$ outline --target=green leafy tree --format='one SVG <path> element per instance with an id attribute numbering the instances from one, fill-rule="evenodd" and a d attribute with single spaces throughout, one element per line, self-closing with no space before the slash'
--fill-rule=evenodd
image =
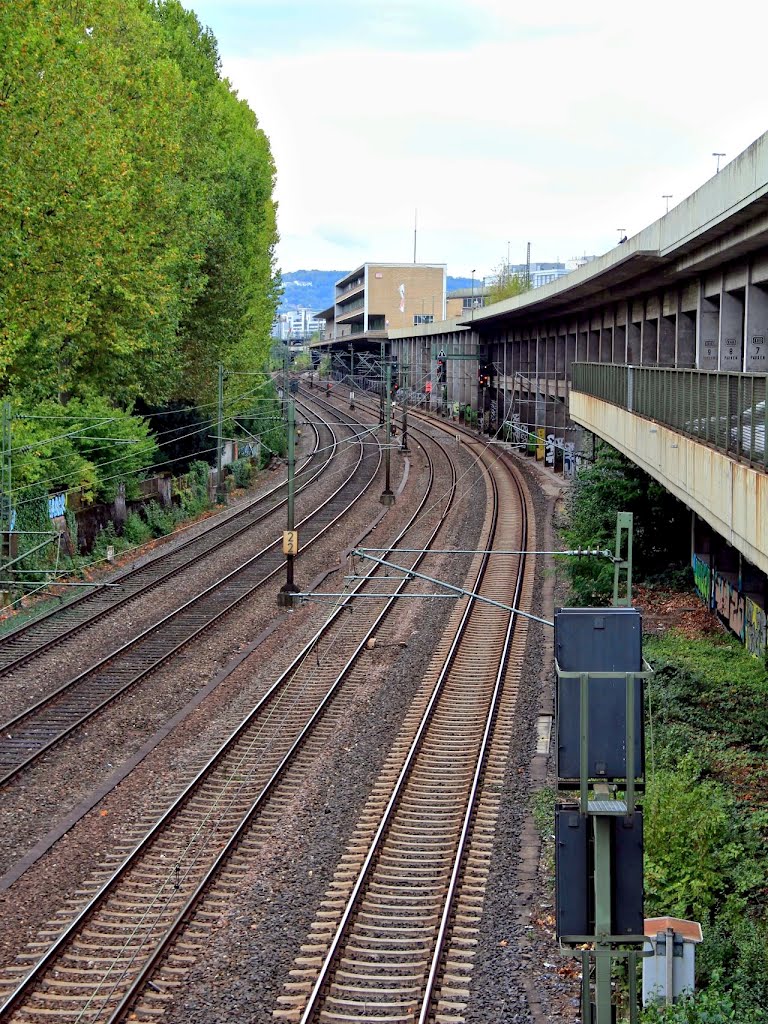
<path id="1" fill-rule="evenodd" d="M 563 534 L 570 547 L 614 549 L 617 511 L 632 511 L 634 527 L 633 557 L 636 578 L 644 579 L 669 571 L 671 567 L 682 568 L 679 552 L 686 550 L 690 519 L 685 507 L 645 472 L 605 442 L 597 444 L 595 463 L 580 468 L 571 494 L 568 511 L 569 523 Z M 568 567 L 575 603 L 585 605 L 606 603 L 612 595 L 613 565 L 605 560 L 584 557 L 571 559 Z"/>
<path id="2" fill-rule="evenodd" d="M 489 286 L 486 296 L 486 305 L 504 300 L 524 293 L 530 290 L 530 284 L 526 282 L 525 278 L 517 274 L 510 274 L 505 265 L 497 269 L 494 283 Z"/>
<path id="3" fill-rule="evenodd" d="M 176 0 L 77 0 L 17 0 L 0 5 L 0 396 L 10 397 L 16 414 L 47 415 L 51 422 L 19 420 L 14 429 L 26 454 L 16 468 L 18 487 L 45 481 L 53 488 L 79 486 L 86 495 L 108 497 L 114 480 L 128 482 L 141 472 L 154 451 L 141 420 L 129 426 L 130 412 L 139 399 L 149 407 L 209 401 L 218 362 L 235 371 L 257 372 L 266 361 L 278 290 L 273 251 L 277 239 L 273 193 L 275 171 L 268 142 L 254 114 L 222 78 L 215 38 Z M 60 428 L 95 410 L 108 420 L 113 436 Z"/>

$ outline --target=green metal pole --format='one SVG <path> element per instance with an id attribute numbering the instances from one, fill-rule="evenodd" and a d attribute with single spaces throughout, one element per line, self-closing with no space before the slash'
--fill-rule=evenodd
<path id="1" fill-rule="evenodd" d="M 406 453 L 409 451 L 408 446 L 408 439 L 407 435 L 408 427 L 408 418 L 407 399 L 404 394 L 403 400 L 402 427 L 401 451 Z"/>
<path id="2" fill-rule="evenodd" d="M 618 607 L 631 607 L 632 601 L 633 513 L 625 512 L 617 512 L 617 519 L 614 564 L 613 606 Z M 619 593 L 621 584 L 620 577 L 622 570 L 626 571 L 625 591 L 622 597 Z M 622 536 L 625 531 L 627 551 L 626 558 L 622 558 Z"/>
<path id="3" fill-rule="evenodd" d="M 385 374 L 384 370 L 385 356 L 385 343 L 382 341 L 380 345 L 380 400 L 379 423 L 380 426 L 384 425 L 385 415 Z"/>
<path id="4" fill-rule="evenodd" d="M 588 810 L 589 772 L 588 754 L 589 738 L 589 673 L 581 673 L 579 680 L 580 721 L 580 788 L 581 814 L 587 814 Z"/>
<path id="5" fill-rule="evenodd" d="M 293 534 L 295 529 L 295 401 L 288 399 L 287 404 L 287 468 L 288 472 L 287 489 L 287 532 Z M 294 578 L 294 561 L 296 553 L 284 548 L 286 559 L 286 581 L 278 594 L 278 605 L 290 608 L 293 604 L 293 596 L 298 590 Z"/>
<path id="6" fill-rule="evenodd" d="M 390 479 L 391 463 L 391 402 L 389 397 L 391 389 L 391 365 L 388 361 L 386 368 L 386 374 L 385 378 L 386 384 L 386 397 L 384 406 L 385 424 L 385 487 L 380 498 L 380 502 L 385 505 L 392 505 L 394 502 L 394 495 L 391 489 Z"/>
<path id="7" fill-rule="evenodd" d="M 217 502 L 223 503 L 223 497 L 224 493 L 222 475 L 222 456 L 223 434 L 223 389 L 224 371 L 223 364 L 219 362 L 218 371 L 218 394 L 217 417 L 217 467 L 216 490 Z"/>
<path id="8" fill-rule="evenodd" d="M 594 835 L 594 872 L 595 915 L 596 1003 L 596 1024 L 612 1024 L 611 997 L 611 947 L 604 944 L 604 937 L 611 934 L 611 818 L 606 815 L 594 815 L 593 819 Z"/>
<path id="9" fill-rule="evenodd" d="M 288 485 L 287 508 L 287 529 L 293 532 L 295 517 L 295 404 L 293 400 L 289 400 L 287 404 L 288 428 L 287 456 L 288 460 Z M 286 587 L 290 591 L 294 591 L 294 554 L 286 555 L 287 569 Z"/>

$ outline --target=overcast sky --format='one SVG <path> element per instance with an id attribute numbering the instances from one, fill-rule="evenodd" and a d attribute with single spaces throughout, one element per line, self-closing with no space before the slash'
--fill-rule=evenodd
<path id="1" fill-rule="evenodd" d="M 523 263 L 528 240 L 533 262 L 606 252 L 618 242 L 620 227 L 632 235 L 664 213 L 667 192 L 674 206 L 715 173 L 715 151 L 725 152 L 721 167 L 768 129 L 768 82 L 764 59 L 768 6 L 760 0 L 731 0 L 723 4 L 652 0 L 641 3 L 595 0 L 308 0 L 183 0 L 217 36 L 226 77 L 253 109 L 270 140 L 276 164 L 279 231 L 278 264 L 284 272 L 301 268 L 349 270 L 366 261 L 409 262 L 413 259 L 414 217 L 418 210 L 417 261 L 447 263 L 449 274 L 483 277 L 507 259 Z"/>

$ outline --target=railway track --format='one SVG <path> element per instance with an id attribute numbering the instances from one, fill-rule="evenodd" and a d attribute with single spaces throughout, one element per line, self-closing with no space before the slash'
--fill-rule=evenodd
<path id="1" fill-rule="evenodd" d="M 221 579 L 125 644 L 109 653 L 33 705 L 0 726 L 0 785 L 8 784 L 13 778 L 130 688 L 136 685 L 250 596 L 281 570 L 285 560 L 276 537 L 259 552 Z M 352 469 L 330 497 L 296 525 L 302 529 L 302 545 L 306 549 L 327 532 L 359 499 L 375 478 L 381 458 L 365 460 L 363 443 L 359 438 L 357 459 Z"/>
<path id="2" fill-rule="evenodd" d="M 466 882 L 465 871 L 501 700 L 514 703 L 523 639 L 515 636 L 516 617 L 496 606 L 473 600 L 468 603 L 421 714 L 410 721 L 377 786 L 301 955 L 274 1017 L 301 1022 L 382 1021 L 420 1022 L 459 1019 L 467 998 L 473 940 L 471 922 L 476 926 L 482 889 L 477 872 Z M 526 547 L 525 500 L 511 476 L 493 477 L 493 521 L 487 546 L 518 551 Z M 518 555 L 484 555 L 479 568 L 474 592 L 492 601 L 517 606 L 523 588 L 524 559 Z M 488 856 L 487 826 L 484 822 L 478 840 L 482 860 Z M 465 908 L 459 919 L 455 910 L 464 885 Z"/>
<path id="3" fill-rule="evenodd" d="M 158 586 L 168 579 L 204 558 L 222 544 L 234 539 L 264 520 L 287 501 L 287 481 L 282 481 L 222 520 L 215 521 L 201 534 L 190 538 L 170 551 L 162 551 L 145 565 L 113 574 L 108 582 L 113 585 L 94 584 L 93 590 L 0 636 L 0 677 L 10 674 L 62 641 L 73 636 Z M 315 438 L 313 450 L 296 474 L 297 491 L 306 487 L 315 480 L 331 461 L 338 445 L 333 431 L 327 430 L 322 445 L 320 431 L 311 423 Z"/>
<path id="4" fill-rule="evenodd" d="M 130 849 L 114 854 L 120 865 L 82 890 L 72 919 L 73 907 L 65 909 L 36 947 L 21 956 L 18 964 L 0 975 L 1 1020 L 119 1021 L 132 1012 L 144 1020 L 159 1016 L 176 991 L 207 936 L 208 925 L 256 855 L 283 820 L 297 789 L 325 748 L 336 716 L 343 712 L 344 685 L 353 672 L 360 672 L 359 659 L 404 589 L 420 585 L 406 578 L 395 579 L 375 565 L 355 591 L 374 588 L 375 598 L 364 601 L 353 617 L 344 614 L 352 598 L 339 603 L 325 624 L 242 723 L 190 783 L 157 824 Z M 455 495 L 455 475 L 440 508 L 427 510 L 433 476 L 411 521 L 394 544 L 425 545 L 438 537 Z M 390 554 L 402 567 L 414 567 L 424 557 L 395 549 Z"/>

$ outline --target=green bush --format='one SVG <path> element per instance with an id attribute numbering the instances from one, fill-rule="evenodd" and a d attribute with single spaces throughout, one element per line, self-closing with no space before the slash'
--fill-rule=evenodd
<path id="1" fill-rule="evenodd" d="M 716 916 L 735 925 L 745 913 L 749 900 L 768 879 L 753 858 L 757 855 L 759 839 L 737 808 L 734 798 L 720 782 L 703 778 L 693 754 L 688 753 L 675 771 L 661 770 L 649 776 L 645 801 L 645 877 L 646 911 L 651 916 L 669 915 L 712 923 Z"/>
<path id="2" fill-rule="evenodd" d="M 734 924 L 724 924 L 719 922 L 705 930 L 703 943 L 697 949 L 697 974 L 701 985 L 707 984 L 727 990 L 741 1006 L 768 1007 L 768 926 L 746 917 Z"/>
<path id="3" fill-rule="evenodd" d="M 645 1024 L 765 1024 L 766 1016 L 762 1009 L 756 1006 L 745 1005 L 727 991 L 711 987 L 670 1006 L 650 1006 L 644 1009 L 640 1019 Z"/>
<path id="4" fill-rule="evenodd" d="M 158 502 L 151 501 L 143 507 L 143 515 L 151 532 L 152 536 L 157 537 L 168 535 L 173 531 L 176 521 L 172 510 L 162 508 Z"/>
<path id="5" fill-rule="evenodd" d="M 245 457 L 238 459 L 232 463 L 231 468 L 235 486 L 239 488 L 244 488 L 248 487 L 252 480 L 253 474 L 253 467 L 249 458 Z"/>
<path id="6" fill-rule="evenodd" d="M 208 489 L 210 474 L 210 466 L 205 462 L 197 460 L 192 462 L 187 475 L 192 495 L 197 500 L 208 504 Z"/>
<path id="7" fill-rule="evenodd" d="M 128 544 L 122 537 L 118 537 L 116 533 L 114 524 L 110 521 L 96 536 L 91 553 L 91 560 L 94 562 L 106 559 L 108 547 L 112 547 L 116 553 L 126 548 Z"/>
<path id="8" fill-rule="evenodd" d="M 698 919 L 702 923 L 704 940 L 697 950 L 697 983 L 702 990 L 696 998 L 669 1009 L 649 1010 L 643 1019 L 647 1024 L 708 1024 L 723 1021 L 748 1022 L 768 1019 L 760 1008 L 768 1005 L 768 855 L 765 838 L 768 831 L 768 766 L 765 755 L 768 730 L 768 673 L 733 637 L 693 638 L 671 631 L 645 640 L 645 653 L 655 670 L 648 684 L 652 715 L 647 726 L 649 773 L 645 805 L 646 911 L 649 916 L 667 914 Z"/>
<path id="9" fill-rule="evenodd" d="M 138 546 L 148 541 L 152 536 L 152 531 L 144 519 L 136 512 L 130 512 L 127 517 L 123 530 L 122 536 L 124 541 L 131 547 Z"/>
<path id="10" fill-rule="evenodd" d="M 595 462 L 579 469 L 569 498 L 567 526 L 562 532 L 568 548 L 593 548 L 614 550 L 617 511 L 633 513 L 634 574 L 637 581 L 650 580 L 671 572 L 686 571 L 685 560 L 680 558 L 680 552 L 687 550 L 690 519 L 685 507 L 638 467 L 605 442 L 597 445 Z M 569 558 L 566 565 L 573 593 L 572 603 L 579 605 L 602 605 L 611 603 L 613 587 L 613 568 L 610 562 L 593 557 Z"/>

